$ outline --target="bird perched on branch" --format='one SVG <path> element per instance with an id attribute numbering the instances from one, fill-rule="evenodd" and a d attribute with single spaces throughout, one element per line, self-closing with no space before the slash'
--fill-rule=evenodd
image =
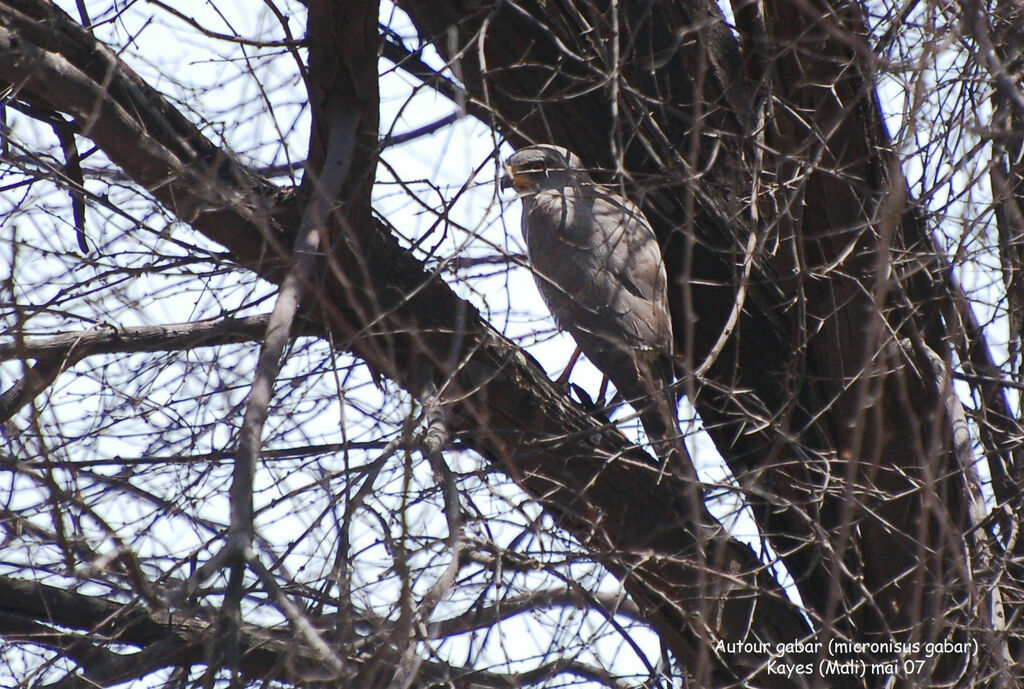
<path id="1" fill-rule="evenodd" d="M 671 319 L 668 305 L 666 271 L 660 248 L 649 222 L 636 204 L 606 187 L 594 183 L 579 157 L 563 148 L 552 145 L 534 145 L 519 150 L 508 159 L 502 188 L 514 187 L 523 204 L 522 231 L 537 286 L 558 326 L 572 335 L 582 352 L 609 378 L 621 395 L 637 410 L 651 443 L 663 461 L 670 445 L 685 454 L 679 441 L 676 396 L 671 390 L 673 341 Z"/>

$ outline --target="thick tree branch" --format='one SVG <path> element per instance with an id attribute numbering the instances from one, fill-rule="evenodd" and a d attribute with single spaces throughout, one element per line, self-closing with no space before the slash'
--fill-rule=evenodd
<path id="1" fill-rule="evenodd" d="M 214 630 L 209 622 L 175 613 L 155 612 L 38 583 L 0 577 L 0 635 L 12 642 L 39 645 L 66 653 L 81 664 L 82 675 L 70 675 L 57 685 L 62 689 L 128 681 L 157 669 L 169 667 L 189 668 L 204 663 L 204 648 Z M 317 652 L 296 645 L 290 634 L 278 634 L 244 624 L 240 631 L 242 672 L 248 677 L 305 685 L 309 683 L 331 685 L 327 674 L 319 671 L 322 661 Z M 614 689 L 627 689 L 629 685 L 603 670 L 563 658 L 517 674 L 506 674 L 477 671 L 431 661 L 422 663 L 420 681 L 412 686 L 418 689 L 450 682 L 458 689 L 509 689 L 536 684 L 559 674 L 570 674 L 597 681 Z M 89 643 L 84 635 L 55 628 L 73 629 L 90 635 L 108 633 L 117 637 L 118 643 L 140 647 L 140 652 L 126 655 L 109 653 Z"/>
<path id="2" fill-rule="evenodd" d="M 0 361 L 19 359 L 32 359 L 46 361 L 79 361 L 85 357 L 100 354 L 191 350 L 195 348 L 258 341 L 266 331 L 268 315 L 239 318 L 225 318 L 216 320 L 145 326 L 120 327 L 102 326 L 76 333 L 69 333 L 43 338 L 29 338 L 22 341 L 0 342 Z"/>

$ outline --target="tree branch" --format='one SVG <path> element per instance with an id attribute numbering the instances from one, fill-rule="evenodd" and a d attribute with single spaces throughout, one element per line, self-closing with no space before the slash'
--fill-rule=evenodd
<path id="1" fill-rule="evenodd" d="M 570 587 L 562 589 L 550 589 L 531 592 L 517 597 L 507 598 L 488 606 L 478 607 L 457 616 L 430 623 L 431 638 L 437 639 L 462 634 L 489 626 L 527 612 L 552 607 L 578 607 L 585 604 L 598 604 L 605 615 L 621 615 L 638 622 L 643 620 L 642 614 L 635 604 L 619 595 L 598 593 L 585 596 Z"/>
<path id="2" fill-rule="evenodd" d="M 33 359 L 45 361 L 62 360 L 76 362 L 88 356 L 102 354 L 189 350 L 202 347 L 258 341 L 266 331 L 268 315 L 238 318 L 230 317 L 216 320 L 158 325 L 123 327 L 102 326 L 77 333 L 69 333 L 43 338 L 27 338 L 23 340 L 0 343 L 0 361 L 19 359 Z"/>
<path id="3" fill-rule="evenodd" d="M 31 643 L 63 651 L 77 644 L 78 650 L 70 654 L 83 664 L 85 684 L 70 676 L 60 685 L 62 689 L 74 686 L 88 686 L 90 676 L 110 683 L 119 682 L 142 676 L 141 670 L 151 671 L 166 667 L 188 668 L 204 663 L 204 648 L 214 630 L 209 622 L 177 613 L 147 612 L 142 608 L 41 584 L 0 576 L 0 635 L 16 643 Z M 316 671 L 323 659 L 314 651 L 295 644 L 291 634 L 278 634 L 243 624 L 240 634 L 242 672 L 248 677 L 286 682 L 298 685 L 325 680 Z M 508 689 L 535 684 L 558 674 L 567 673 L 598 681 L 614 689 L 628 689 L 628 685 L 605 671 L 568 659 L 562 659 L 516 674 L 482 672 L 431 661 L 423 662 L 417 689 L 426 689 L 440 682 L 453 682 L 458 689 Z M 91 634 L 112 634 L 122 643 L 140 647 L 140 653 L 124 656 L 100 651 L 98 655 L 91 655 L 92 645 L 82 643 L 84 636 L 54 629 L 54 625 Z M 127 657 L 139 663 L 134 669 L 125 661 Z"/>
<path id="4" fill-rule="evenodd" d="M 122 328 L 102 327 L 79 333 L 70 333 L 49 338 L 38 338 L 0 343 L 0 361 L 19 359 L 36 359 L 25 376 L 0 395 L 0 423 L 5 422 L 55 381 L 60 374 L 69 369 L 85 357 L 96 354 L 189 350 L 200 347 L 259 340 L 266 330 L 267 316 L 256 316 L 239 319 L 230 318 L 207 322 Z"/>

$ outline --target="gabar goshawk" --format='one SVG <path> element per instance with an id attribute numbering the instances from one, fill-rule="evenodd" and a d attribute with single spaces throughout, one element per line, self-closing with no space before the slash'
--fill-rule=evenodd
<path id="1" fill-rule="evenodd" d="M 558 326 L 572 335 L 582 352 L 608 377 L 622 396 L 637 410 L 651 443 L 656 444 L 677 433 L 677 398 L 670 388 L 673 378 L 673 334 L 667 295 L 666 269 L 658 242 L 649 222 L 634 202 L 593 181 L 579 157 L 563 148 L 552 145 L 534 145 L 520 149 L 508 159 L 502 187 L 514 186 L 523 204 L 522 231 L 537 286 Z"/>

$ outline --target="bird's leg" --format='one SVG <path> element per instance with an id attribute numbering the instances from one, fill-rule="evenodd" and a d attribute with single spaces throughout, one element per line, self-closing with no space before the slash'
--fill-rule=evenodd
<path id="1" fill-rule="evenodd" d="M 599 404 L 604 404 L 607 391 L 610 379 L 607 375 L 602 375 L 602 381 L 600 385 L 597 397 Z"/>
<path id="2" fill-rule="evenodd" d="M 580 348 L 576 347 L 574 352 L 564 370 L 554 382 L 558 388 L 567 388 L 567 384 L 572 371 L 582 353 Z"/>

